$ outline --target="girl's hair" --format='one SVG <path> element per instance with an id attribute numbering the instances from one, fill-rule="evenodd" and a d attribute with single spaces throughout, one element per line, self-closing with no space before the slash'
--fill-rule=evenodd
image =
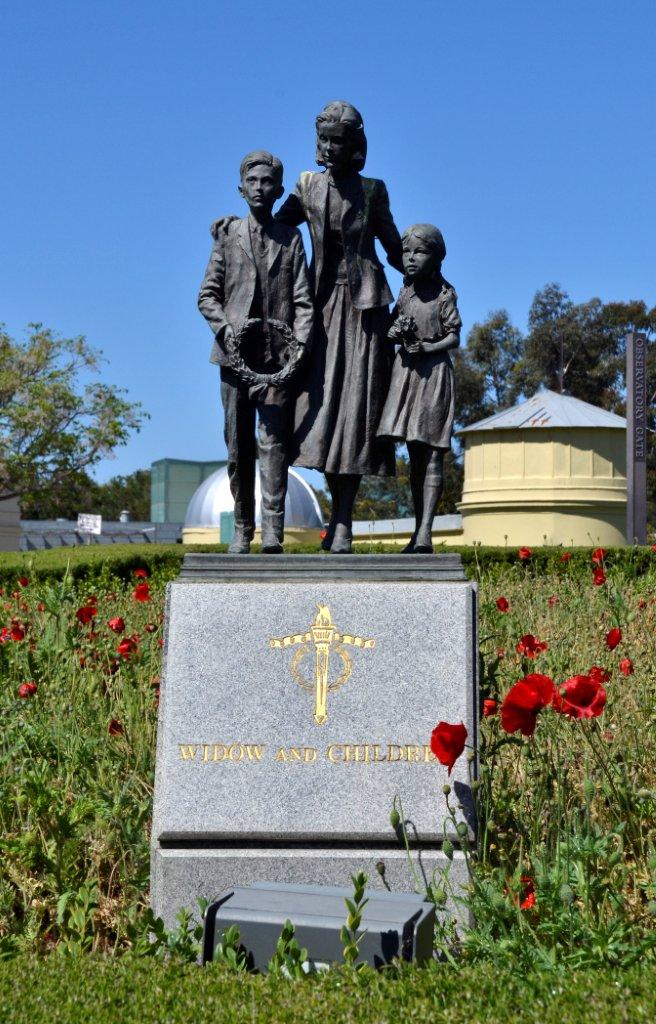
<path id="1" fill-rule="evenodd" d="M 316 126 L 317 134 L 324 128 L 338 129 L 349 144 L 351 168 L 355 171 L 361 171 L 365 165 L 367 152 L 367 144 L 362 117 L 355 107 L 345 101 L 339 101 L 329 102 L 316 118 Z M 316 162 L 320 165 L 324 164 L 317 145 Z"/>

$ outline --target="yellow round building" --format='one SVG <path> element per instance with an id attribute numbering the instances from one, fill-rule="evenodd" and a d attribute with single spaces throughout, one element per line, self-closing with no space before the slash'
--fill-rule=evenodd
<path id="1" fill-rule="evenodd" d="M 621 545 L 626 543 L 626 419 L 575 398 L 545 390 L 528 400 L 458 431 L 464 450 L 464 483 L 461 510 L 464 531 L 458 543 L 493 545 Z"/>

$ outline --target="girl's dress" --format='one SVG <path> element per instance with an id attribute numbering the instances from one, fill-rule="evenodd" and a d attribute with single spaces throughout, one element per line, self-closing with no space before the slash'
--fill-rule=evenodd
<path id="1" fill-rule="evenodd" d="M 433 448 L 450 449 L 455 408 L 454 372 L 450 355 L 447 351 L 428 354 L 407 352 L 404 347 L 400 347 L 394 360 L 390 387 L 378 429 L 378 435 L 399 441 L 423 443 Z M 412 316 L 417 326 L 417 337 L 425 341 L 437 341 L 452 333 L 460 333 L 461 319 L 458 311 L 456 292 L 446 280 L 440 277 L 433 287 L 434 296 L 428 300 L 418 298 L 412 285 L 403 287 L 393 313 L 395 317 L 402 314 Z"/>

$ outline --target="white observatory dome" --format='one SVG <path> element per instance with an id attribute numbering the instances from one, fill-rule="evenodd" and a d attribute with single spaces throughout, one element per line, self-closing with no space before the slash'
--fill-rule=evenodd
<path id="1" fill-rule="evenodd" d="M 223 467 L 212 474 L 200 485 L 190 500 L 185 517 L 185 528 L 201 527 L 205 528 L 220 527 L 220 516 L 222 512 L 233 512 L 234 502 L 230 490 L 227 467 Z M 288 471 L 288 486 L 285 504 L 285 527 L 300 528 L 321 529 L 323 523 L 319 505 L 312 487 L 291 467 Z M 257 467 L 255 496 L 256 504 L 256 527 L 261 526 L 261 493 L 259 477 L 259 467 Z"/>

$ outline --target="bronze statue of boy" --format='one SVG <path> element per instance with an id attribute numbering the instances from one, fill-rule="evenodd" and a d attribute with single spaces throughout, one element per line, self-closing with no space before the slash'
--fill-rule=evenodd
<path id="1" fill-rule="evenodd" d="M 241 160 L 239 192 L 249 205 L 249 216 L 230 220 L 217 234 L 197 302 L 215 337 L 209 361 L 219 364 L 230 485 L 235 504 L 235 535 L 229 551 L 240 554 L 248 553 L 255 529 L 255 463 L 259 456 L 262 512 L 262 552 L 281 553 L 284 533 L 284 510 L 294 410 L 294 369 L 299 366 L 312 336 L 313 306 L 302 239 L 298 230 L 272 219 L 273 206 L 283 193 L 283 167 L 280 159 L 265 151 L 253 151 Z"/>

